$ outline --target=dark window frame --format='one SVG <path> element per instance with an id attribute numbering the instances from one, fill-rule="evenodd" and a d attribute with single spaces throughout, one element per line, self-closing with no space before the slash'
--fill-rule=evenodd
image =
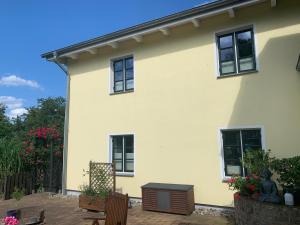
<path id="1" fill-rule="evenodd" d="M 120 93 L 124 92 L 133 91 L 134 89 L 134 58 L 131 54 L 130 56 L 127 56 L 112 60 L 112 64 L 113 80 L 113 88 L 112 88 L 114 93 Z M 115 67 L 116 63 L 119 63 L 117 62 L 122 62 L 122 70 L 116 70 Z M 118 72 L 122 72 L 122 80 L 118 80 L 117 81 L 115 73 Z M 122 81 L 122 90 L 116 90 L 116 83 Z M 126 73 L 128 70 L 132 70 L 132 78 L 127 79 Z M 127 60 L 130 59 L 132 60 L 132 67 L 126 67 L 126 60 Z M 131 88 L 127 88 L 127 81 L 128 81 L 131 80 L 133 81 L 133 87 Z"/>
<path id="2" fill-rule="evenodd" d="M 132 134 L 127 134 L 123 135 L 111 135 L 111 152 L 112 156 L 111 158 L 113 163 L 115 160 L 114 149 L 114 138 L 119 137 L 123 138 L 122 139 L 122 168 L 121 170 L 117 170 L 116 168 L 116 172 L 121 173 L 134 173 L 134 169 L 132 170 L 127 170 L 126 167 L 127 160 L 126 157 L 126 151 L 125 147 L 126 141 L 125 141 L 127 137 L 132 137 L 133 141 L 132 146 L 133 144 L 132 148 L 133 152 L 132 151 L 133 157 L 133 158 L 134 159 L 130 160 L 133 164 L 133 165 L 134 168 L 135 161 L 135 156 L 134 158 L 135 153 L 134 144 L 134 135 Z"/>
<path id="3" fill-rule="evenodd" d="M 235 42 L 234 33 L 227 33 L 225 34 L 224 34 L 217 36 L 218 46 L 219 65 L 219 73 L 223 75 L 232 74 L 237 73 L 236 68 L 236 57 Z M 233 54 L 234 60 L 233 58 L 234 64 L 234 70 L 233 72 L 223 73 L 222 74 L 222 69 L 221 64 L 225 62 L 229 62 L 233 60 L 230 60 L 222 61 L 221 56 L 221 52 L 222 50 L 226 50 L 229 49 L 233 49 Z M 223 37 L 227 37 L 225 36 L 231 36 L 232 38 L 232 47 L 228 47 L 222 48 L 221 47 L 220 39 Z"/>
<path id="4" fill-rule="evenodd" d="M 224 77 L 230 75 L 237 75 L 249 72 L 252 72 L 257 70 L 257 61 L 255 47 L 256 46 L 253 26 L 248 26 L 250 27 L 247 27 L 219 34 L 216 35 L 217 44 L 218 52 L 218 65 L 219 75 L 220 77 Z M 239 48 L 237 40 L 237 35 L 240 33 L 246 32 L 249 31 L 251 32 L 252 47 L 252 51 L 253 69 L 243 70 L 241 70 L 239 60 L 242 59 L 239 55 Z M 228 49 L 233 47 L 234 55 L 234 72 L 222 73 L 222 68 L 221 64 L 227 61 L 222 61 L 221 58 L 221 50 Z M 221 48 L 220 39 L 223 37 L 230 36 L 231 34 L 233 41 L 232 39 L 233 46 L 231 47 L 225 48 Z"/>
<path id="5" fill-rule="evenodd" d="M 260 141 L 260 149 L 263 149 L 263 132 L 262 128 L 234 128 L 230 129 L 222 129 L 220 130 L 221 134 L 221 142 L 222 150 L 223 172 L 225 177 L 229 177 L 233 175 L 228 174 L 226 164 L 225 158 L 224 141 L 224 133 L 227 132 L 239 132 L 239 144 L 241 156 L 241 161 L 243 158 L 243 156 L 245 152 L 244 143 L 245 140 L 243 138 L 243 132 L 250 131 L 259 131 Z M 246 176 L 247 174 L 246 167 L 245 169 L 241 163 L 241 173 L 243 173 L 239 175 L 243 176 Z"/>
<path id="6" fill-rule="evenodd" d="M 239 46 L 237 43 L 236 45 L 237 59 L 236 57 L 238 68 L 239 73 L 249 72 L 255 70 L 256 70 L 256 61 L 255 44 L 254 33 L 253 28 L 248 28 L 246 29 L 245 29 L 234 32 L 235 34 L 235 40 L 237 40 L 237 36 L 239 33 L 243 33 L 249 31 L 250 31 L 251 35 L 252 45 L 252 57 L 251 57 L 253 61 L 253 69 L 243 70 L 240 69 L 240 65 L 239 60 L 244 58 L 250 58 L 248 57 L 243 57 L 241 58 L 239 55 Z"/>

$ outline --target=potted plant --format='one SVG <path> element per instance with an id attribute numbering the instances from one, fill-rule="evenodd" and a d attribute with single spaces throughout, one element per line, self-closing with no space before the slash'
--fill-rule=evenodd
<path id="1" fill-rule="evenodd" d="M 239 200 L 241 195 L 242 196 L 251 197 L 251 198 L 256 199 L 259 197 L 260 187 L 260 179 L 258 176 L 254 175 L 249 175 L 251 176 L 241 177 L 240 176 L 232 177 L 232 178 L 228 180 L 228 185 L 230 190 L 237 191 L 234 195 L 234 199 L 237 200 Z"/>
<path id="2" fill-rule="evenodd" d="M 271 167 L 279 176 L 277 179 L 278 182 L 283 189 L 284 193 L 287 192 L 291 193 L 294 197 L 294 201 L 295 205 L 300 205 L 300 156 L 296 156 L 294 157 L 289 158 L 277 159 L 273 160 Z"/>
<path id="3" fill-rule="evenodd" d="M 14 191 L 11 196 L 12 196 L 12 197 L 15 201 L 15 209 L 8 210 L 7 212 L 7 216 L 10 217 L 14 217 L 20 219 L 21 215 L 20 214 L 20 210 L 18 208 L 19 202 L 24 196 L 24 190 L 20 189 L 15 187 L 14 190 Z"/>
<path id="4" fill-rule="evenodd" d="M 87 185 L 83 185 L 80 187 L 81 193 L 79 197 L 79 207 L 85 209 L 97 211 L 103 211 L 105 210 L 105 206 L 106 198 L 108 195 L 108 191 L 102 191 L 98 192 L 94 190 L 94 189 Z"/>

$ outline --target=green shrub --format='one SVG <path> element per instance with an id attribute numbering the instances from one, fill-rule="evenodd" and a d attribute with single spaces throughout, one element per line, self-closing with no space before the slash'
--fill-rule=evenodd
<path id="1" fill-rule="evenodd" d="M 247 169 L 249 174 L 255 174 L 259 176 L 264 168 L 270 168 L 271 162 L 275 159 L 269 156 L 271 151 L 269 150 L 266 151 L 261 149 L 252 149 L 245 152 L 242 163 L 243 163 L 244 167 Z"/>
<path id="2" fill-rule="evenodd" d="M 15 186 L 14 191 L 11 196 L 13 198 L 18 201 L 19 201 L 24 197 L 25 191 L 22 189 L 20 189 L 16 187 Z"/>
<path id="3" fill-rule="evenodd" d="M 277 180 L 282 187 L 282 188 L 287 189 L 300 189 L 300 156 L 294 156 L 296 157 L 289 158 L 277 159 L 273 160 L 271 164 L 271 168 L 280 176 Z"/>
<path id="4" fill-rule="evenodd" d="M 89 186 L 87 185 L 84 185 L 80 186 L 81 195 L 82 194 L 87 196 L 96 197 L 106 197 L 108 195 L 108 191 L 102 191 L 98 192 Z"/>
<path id="5" fill-rule="evenodd" d="M 19 154 L 21 147 L 21 143 L 14 139 L 2 138 L 0 140 L 0 176 L 10 175 L 21 172 L 23 166 L 22 161 L 19 155 Z"/>

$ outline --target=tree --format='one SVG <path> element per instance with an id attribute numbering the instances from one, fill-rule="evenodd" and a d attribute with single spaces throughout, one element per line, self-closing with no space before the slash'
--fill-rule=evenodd
<path id="1" fill-rule="evenodd" d="M 6 106 L 0 103 L 0 139 L 6 137 L 11 137 L 12 133 L 12 126 L 10 122 L 8 117 L 5 115 L 6 107 Z"/>
<path id="2" fill-rule="evenodd" d="M 42 98 L 37 100 L 38 103 L 37 106 L 30 107 L 26 116 L 24 120 L 25 131 L 26 129 L 27 133 L 29 130 L 41 127 L 49 127 L 56 128 L 62 135 L 64 128 L 64 124 L 65 104 L 65 100 L 63 97 L 49 98 Z"/>

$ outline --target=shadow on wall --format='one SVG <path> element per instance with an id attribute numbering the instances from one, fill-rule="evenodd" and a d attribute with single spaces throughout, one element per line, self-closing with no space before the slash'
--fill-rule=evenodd
<path id="1" fill-rule="evenodd" d="M 239 126 L 262 125 L 265 129 L 266 147 L 271 149 L 274 154 L 279 157 L 287 157 L 299 154 L 299 149 L 300 117 L 300 73 L 296 71 L 295 67 L 300 50 L 300 33 L 284 36 L 276 38 L 270 39 L 266 44 L 260 53 L 258 58 L 259 68 L 259 73 L 246 75 L 241 77 L 240 89 L 236 99 L 231 117 L 228 126 Z M 246 122 L 251 124 L 244 124 Z"/>

